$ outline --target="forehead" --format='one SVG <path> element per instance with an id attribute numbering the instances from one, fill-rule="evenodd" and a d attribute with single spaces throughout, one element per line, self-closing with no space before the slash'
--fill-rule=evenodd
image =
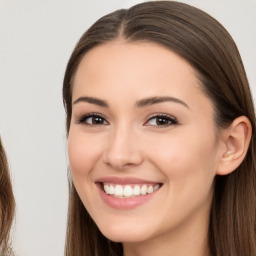
<path id="1" fill-rule="evenodd" d="M 175 66 L 179 68 L 183 66 L 191 72 L 197 72 L 189 64 L 186 60 L 173 51 L 165 47 L 155 43 L 151 42 L 127 42 L 123 40 L 116 40 L 95 47 L 90 50 L 85 54 L 80 63 L 78 67 L 77 74 L 81 68 L 98 68 L 102 65 L 105 65 L 105 69 L 109 64 L 113 65 L 117 63 L 119 67 L 121 63 L 125 66 L 129 67 L 129 65 L 142 68 L 143 67 L 158 66 L 164 64 L 169 65 L 176 62 Z M 86 65 L 88 62 L 88 66 Z"/>
<path id="2" fill-rule="evenodd" d="M 116 111 L 119 109 L 130 111 L 136 104 L 140 100 L 153 97 L 171 97 L 176 98 L 186 103 L 189 107 L 194 118 L 205 118 L 212 123 L 213 122 L 214 110 L 212 102 L 204 92 L 195 70 L 187 61 L 172 51 L 158 45 L 151 43 L 129 43 L 121 41 L 110 42 L 94 48 L 87 53 L 83 58 L 79 66 L 74 79 L 72 97 L 73 102 L 80 97 L 92 97 L 102 99 L 107 102 L 111 109 Z"/>
<path id="3" fill-rule="evenodd" d="M 196 89 L 200 89 L 201 87 L 194 68 L 184 59 L 172 51 L 166 48 L 156 44 L 147 42 L 138 42 L 134 43 L 118 40 L 95 47 L 85 54 L 79 65 L 73 81 L 73 87 L 87 87 L 83 89 L 96 89 L 103 81 L 106 88 L 108 83 L 113 84 L 115 80 L 119 88 L 126 86 L 148 84 L 148 89 L 152 84 L 156 89 L 160 89 L 160 85 L 162 86 L 168 84 L 169 89 L 175 85 L 173 84 L 180 84 L 181 81 L 193 85 Z M 104 90 L 102 86 L 100 90 Z"/>

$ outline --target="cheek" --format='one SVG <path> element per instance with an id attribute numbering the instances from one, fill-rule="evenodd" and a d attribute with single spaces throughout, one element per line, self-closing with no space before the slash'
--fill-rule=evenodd
<path id="1" fill-rule="evenodd" d="M 177 136 L 165 142 L 162 142 L 160 146 L 155 144 L 153 151 L 152 158 L 154 158 L 154 162 L 158 165 L 159 170 L 161 170 L 171 185 L 170 189 L 179 189 L 183 191 L 195 189 L 200 189 L 200 187 L 196 188 L 198 186 L 205 186 L 206 189 L 211 187 L 215 175 L 216 163 L 216 158 L 217 148 L 215 144 L 214 137 L 207 136 L 207 139 L 201 138 L 200 140 L 200 136 L 187 136 L 183 132 L 182 136 Z"/>
<path id="2" fill-rule="evenodd" d="M 68 141 L 68 149 L 69 161 L 73 179 L 76 179 L 78 175 L 78 177 L 88 175 L 97 162 L 100 154 L 100 148 L 98 144 L 99 143 L 94 143 L 90 137 L 79 133 L 70 131 Z"/>
<path id="3" fill-rule="evenodd" d="M 166 210 L 163 218 L 170 219 L 169 224 L 178 223 L 189 216 L 191 216 L 200 209 L 204 212 L 208 213 L 212 198 L 213 192 L 213 180 L 214 182 L 216 164 L 213 156 L 215 151 L 214 143 L 210 142 L 209 140 L 202 143 L 194 138 L 188 141 L 184 136 L 184 140 L 180 138 L 176 138 L 171 141 L 173 142 L 164 144 L 165 151 L 162 143 L 162 150 L 156 148 L 153 152 L 160 152 L 154 154 L 154 161 L 165 177 L 165 184 L 166 184 L 164 192 L 169 203 L 166 203 Z M 170 218 L 170 211 L 171 213 L 172 218 Z"/>
<path id="4" fill-rule="evenodd" d="M 89 136 L 80 131 L 74 130 L 71 129 L 69 134 L 68 143 L 68 151 L 70 167 L 73 182 L 77 192 L 79 196 L 83 203 L 86 207 L 89 212 L 94 208 L 94 201 L 95 188 L 93 180 L 93 170 L 97 164 L 100 158 L 102 145 L 93 141 L 93 136 Z"/>

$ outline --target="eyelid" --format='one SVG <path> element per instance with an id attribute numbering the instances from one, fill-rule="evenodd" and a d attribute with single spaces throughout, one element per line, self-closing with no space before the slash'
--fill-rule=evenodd
<path id="1" fill-rule="evenodd" d="M 177 118 L 172 115 L 171 115 L 164 113 L 157 113 L 150 115 L 147 119 L 147 121 L 143 124 L 146 126 L 150 126 L 163 127 L 174 125 L 177 125 L 179 123 Z M 160 117 L 168 119 L 171 123 L 170 124 L 162 125 L 149 125 L 149 124 L 147 125 L 147 123 L 151 120 L 155 118 L 162 118 Z"/>
<path id="2" fill-rule="evenodd" d="M 177 118 L 172 115 L 164 113 L 154 113 L 149 116 L 146 121 L 143 125 L 147 126 L 164 127 L 178 124 L 178 122 Z M 90 126 L 94 126 L 109 125 L 109 123 L 106 117 L 102 114 L 95 112 L 91 112 L 79 116 L 75 121 L 77 124 L 81 124 Z M 155 125 L 148 124 L 150 120 L 151 120 L 155 118 L 163 118 L 170 122 L 169 124 Z M 99 117 L 103 119 L 107 124 L 94 124 L 86 123 L 86 119 L 90 118 L 94 118 L 92 117 Z"/>
<path id="3" fill-rule="evenodd" d="M 103 115 L 96 112 L 89 112 L 91 113 L 87 113 L 82 115 L 78 117 L 75 121 L 77 124 L 82 124 L 90 126 L 107 125 L 105 124 L 97 124 L 99 125 L 93 124 L 89 124 L 85 122 L 86 119 L 92 117 L 99 117 L 103 119 L 107 122 L 108 125 L 110 123 L 108 122 L 106 117 Z"/>

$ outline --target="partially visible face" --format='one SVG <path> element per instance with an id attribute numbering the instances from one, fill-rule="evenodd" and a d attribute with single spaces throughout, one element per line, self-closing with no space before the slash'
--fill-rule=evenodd
<path id="1" fill-rule="evenodd" d="M 68 146 L 70 164 L 73 181 L 77 191 L 87 210 L 103 234 L 111 240 L 125 242 L 141 242 L 165 235 L 171 236 L 182 230 L 201 229 L 208 219 L 213 191 L 213 182 L 216 172 L 219 145 L 217 137 L 212 103 L 202 91 L 194 70 L 186 61 L 171 51 L 152 43 L 129 43 L 121 41 L 115 41 L 95 48 L 89 51 L 82 60 L 74 79 L 72 101 L 72 116 L 69 133 Z"/>

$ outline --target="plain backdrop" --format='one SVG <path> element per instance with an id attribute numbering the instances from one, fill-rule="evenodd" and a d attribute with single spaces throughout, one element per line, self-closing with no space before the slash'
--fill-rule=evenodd
<path id="1" fill-rule="evenodd" d="M 0 0 L 0 133 L 8 155 L 17 206 L 15 224 L 13 230 L 13 246 L 17 256 L 54 256 L 63 255 L 64 249 L 68 197 L 67 174 L 68 159 L 67 155 L 65 127 L 65 115 L 62 103 L 62 82 L 66 64 L 75 44 L 84 31 L 95 21 L 103 15 L 120 8 L 125 8 L 142 1 L 102 0 L 81 1 L 71 0 L 67 1 L 49 0 Z M 256 94 L 256 74 L 255 70 L 256 48 L 256 5 L 255 0 L 194 0 L 185 2 L 205 10 L 221 22 L 229 31 L 238 45 L 254 95 Z"/>

